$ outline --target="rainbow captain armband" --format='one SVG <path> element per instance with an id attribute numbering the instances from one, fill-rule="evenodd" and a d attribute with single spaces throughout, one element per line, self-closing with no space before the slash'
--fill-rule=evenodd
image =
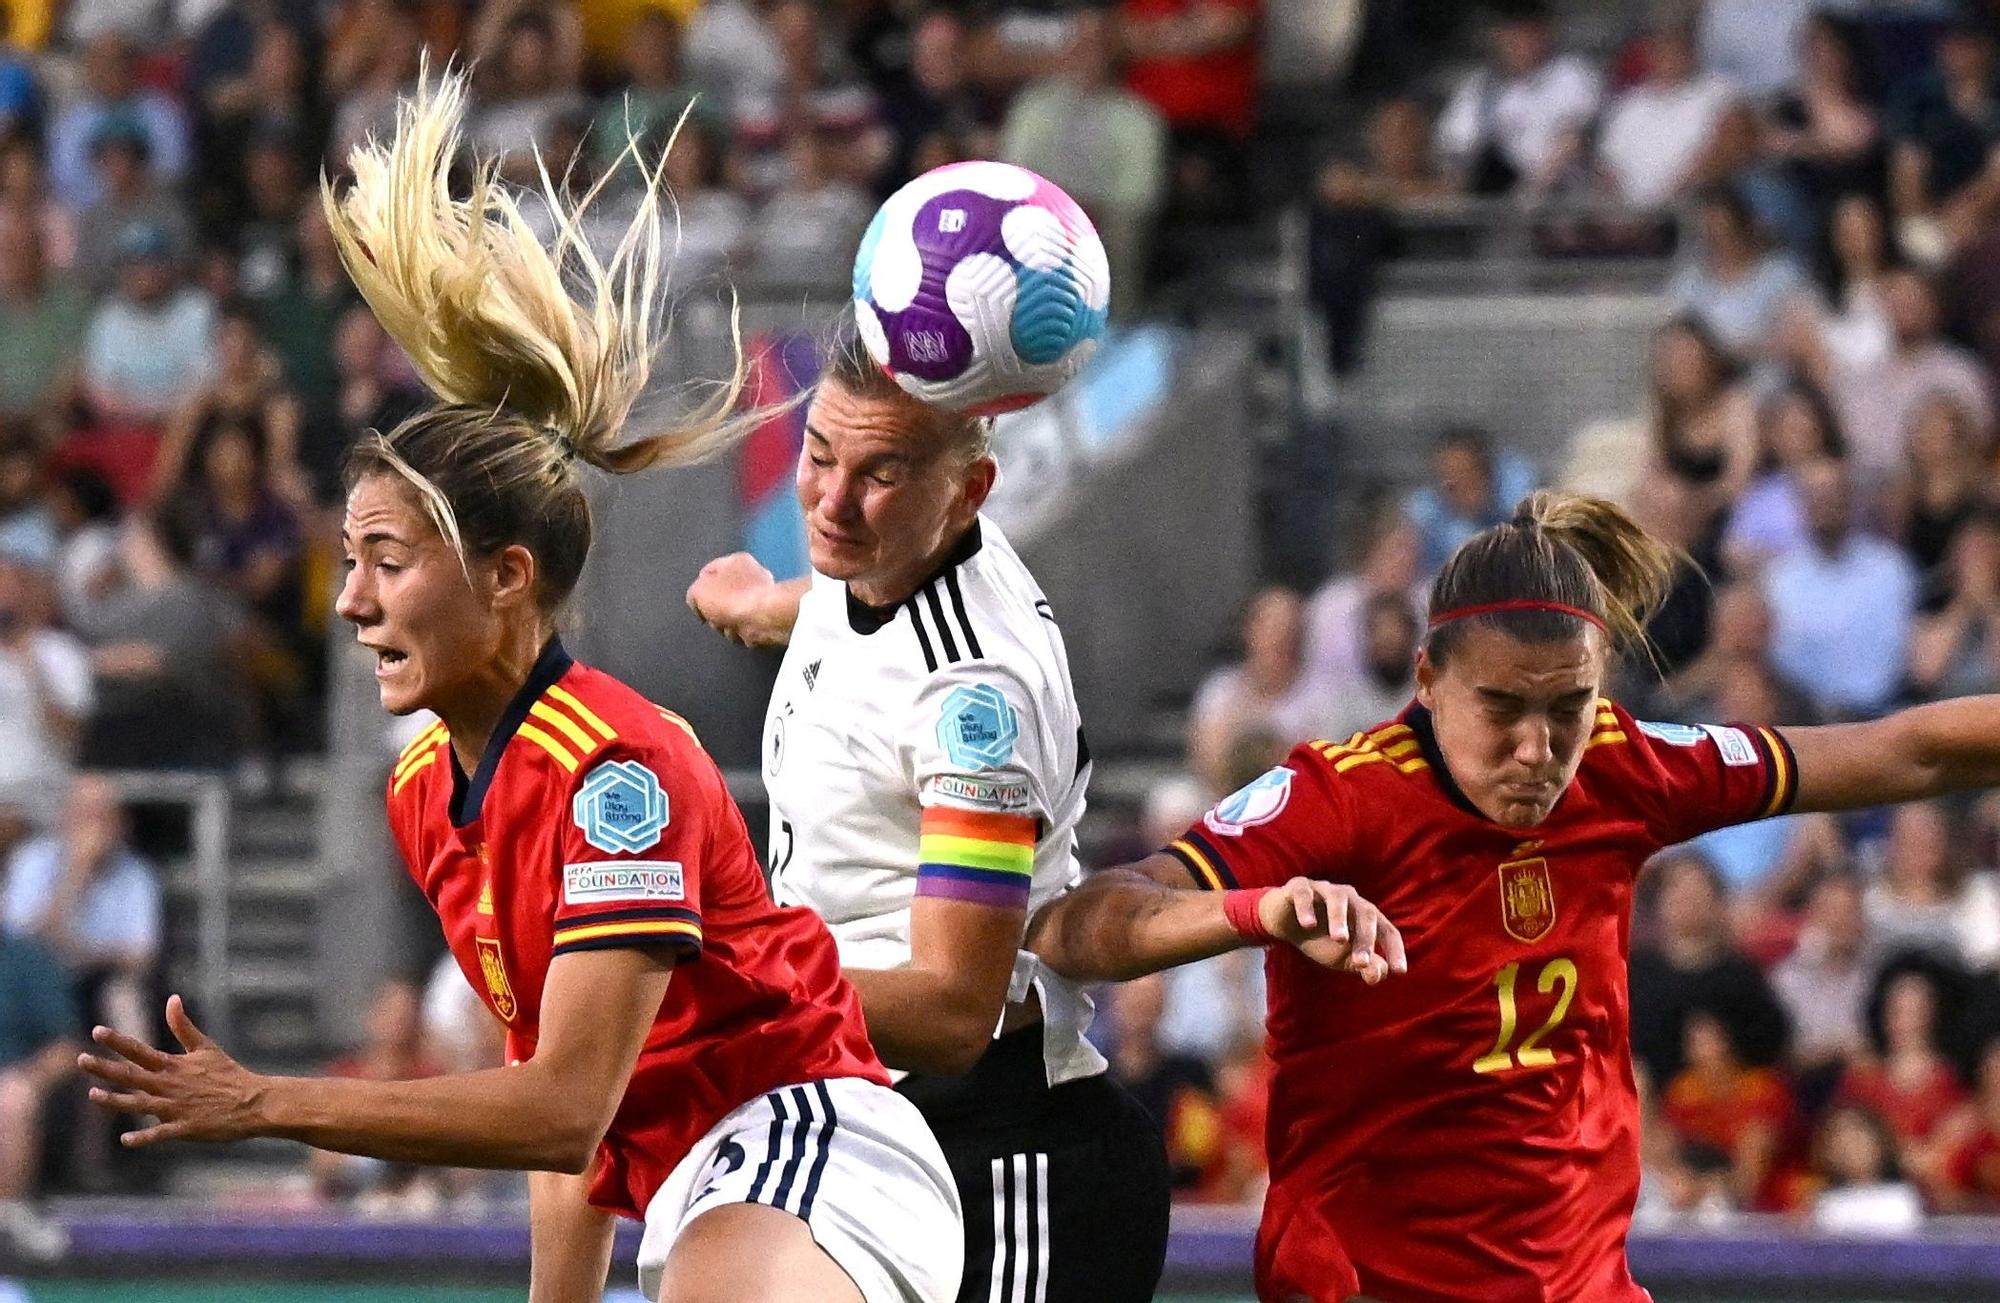
<path id="1" fill-rule="evenodd" d="M 974 812 L 950 807 L 926 807 L 921 822 L 917 894 L 1009 908 L 1024 908 L 1029 898 L 1039 821 L 1032 815 Z"/>

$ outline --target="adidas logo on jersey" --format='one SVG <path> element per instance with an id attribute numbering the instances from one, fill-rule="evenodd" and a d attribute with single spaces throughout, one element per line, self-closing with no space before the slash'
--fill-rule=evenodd
<path id="1" fill-rule="evenodd" d="M 808 693 L 814 688 L 822 661 L 817 659 L 805 666 L 803 673 L 803 677 Z"/>

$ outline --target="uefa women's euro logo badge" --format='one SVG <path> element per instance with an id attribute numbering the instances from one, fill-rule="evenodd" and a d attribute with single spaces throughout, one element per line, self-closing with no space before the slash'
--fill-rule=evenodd
<path id="1" fill-rule="evenodd" d="M 1224 836 L 1239 836 L 1245 829 L 1266 823 L 1277 817 L 1288 803 L 1294 777 L 1293 770 L 1281 766 L 1268 771 L 1218 804 L 1205 815 L 1204 822 L 1211 831 Z"/>
<path id="2" fill-rule="evenodd" d="M 655 845 L 669 821 L 668 800 L 655 773 L 636 760 L 605 761 L 587 775 L 573 800 L 573 819 L 590 845 L 614 855 L 642 852 Z"/>
<path id="3" fill-rule="evenodd" d="M 1018 736 L 1018 721 L 1014 710 L 1001 690 L 987 683 L 957 687 L 946 697 L 937 727 L 938 743 L 952 765 L 969 770 L 996 768 L 1004 764 L 1012 755 Z"/>

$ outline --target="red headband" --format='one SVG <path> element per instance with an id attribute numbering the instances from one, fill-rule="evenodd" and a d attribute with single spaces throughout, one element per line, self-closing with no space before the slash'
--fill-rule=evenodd
<path id="1" fill-rule="evenodd" d="M 1582 608 L 1558 602 L 1527 599 L 1521 599 L 1473 605 L 1452 609 L 1432 617 L 1429 621 L 1429 629 L 1434 630 L 1446 624 L 1468 618 L 1500 613 L 1520 611 L 1537 611 L 1555 613 L 1580 619 L 1602 630 L 1607 629 L 1604 620 L 1595 614 Z"/>

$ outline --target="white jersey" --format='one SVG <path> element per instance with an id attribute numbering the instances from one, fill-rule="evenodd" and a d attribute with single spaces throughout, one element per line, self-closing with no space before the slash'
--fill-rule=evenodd
<path id="1" fill-rule="evenodd" d="M 917 892 L 927 810 L 933 827 L 957 815 L 1001 816 L 1034 830 L 1030 876 L 1025 845 L 1018 847 L 1030 913 L 1077 883 L 1082 875 L 1075 843 L 1091 769 L 1061 633 L 1038 585 L 1000 530 L 983 516 L 938 573 L 895 609 L 871 609 L 850 596 L 844 583 L 814 574 L 767 710 L 762 762 L 770 801 L 769 863 L 776 902 L 811 907 L 829 924 L 845 967 L 880 970 L 908 965 L 912 900 Z M 1043 1015 L 1045 1061 L 1050 1085 L 1102 1072 L 1106 1062 L 1082 1036 L 1093 1012 L 1087 996 L 1022 952 L 1017 956 L 1009 1003 L 1038 994 Z M 977 850 L 959 858 L 979 863 Z"/>

